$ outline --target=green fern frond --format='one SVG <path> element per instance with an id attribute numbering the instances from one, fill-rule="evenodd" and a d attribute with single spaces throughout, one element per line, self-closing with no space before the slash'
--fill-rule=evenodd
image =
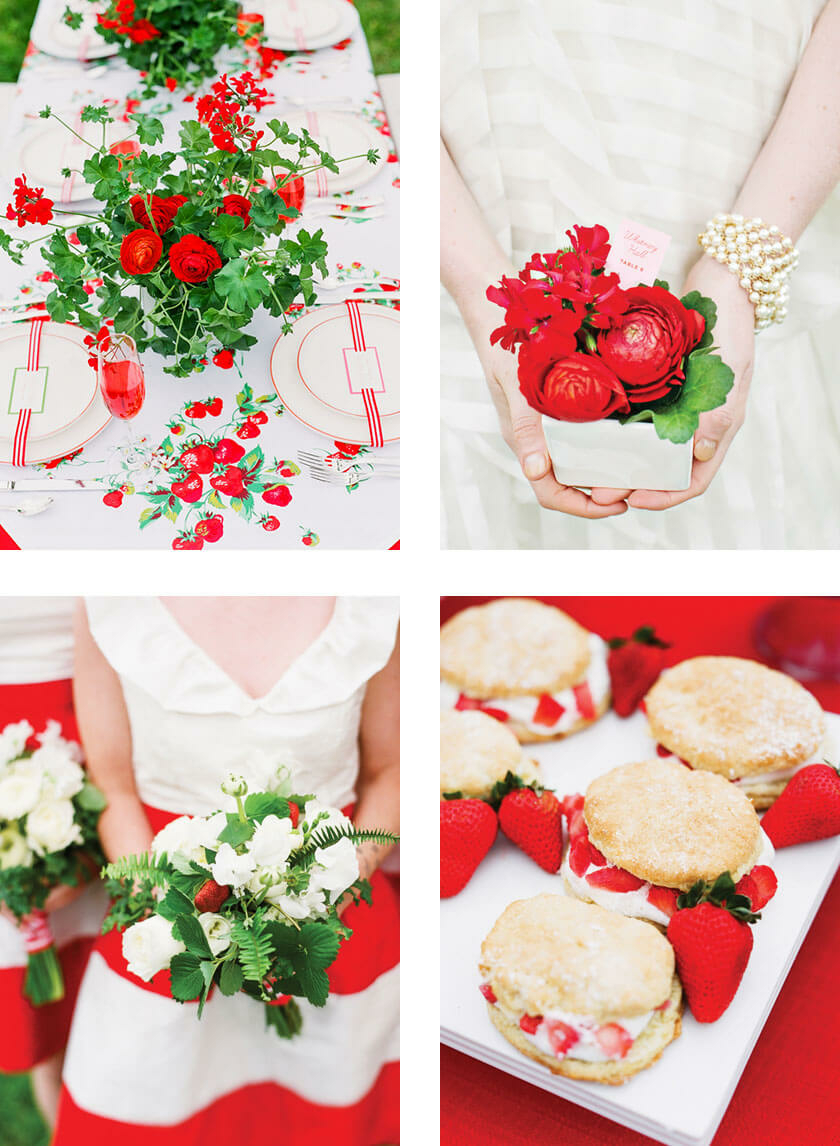
<path id="1" fill-rule="evenodd" d="M 385 846 L 399 842 L 399 836 L 392 833 L 369 829 L 358 829 L 351 825 L 345 825 L 340 827 L 328 826 L 316 830 L 306 845 L 295 853 L 294 864 L 296 868 L 305 870 L 311 867 L 315 859 L 315 853 L 318 848 L 328 847 L 344 839 L 348 839 L 356 845 L 367 842 L 372 842 Z"/>
<path id="2" fill-rule="evenodd" d="M 102 877 L 107 880 L 125 881 L 148 880 L 153 880 L 164 884 L 168 881 L 169 873 L 167 868 L 164 864 L 164 857 L 157 857 L 145 853 L 141 855 L 131 855 L 122 857 L 106 866 L 102 872 Z"/>
<path id="3" fill-rule="evenodd" d="M 243 921 L 239 920 L 234 924 L 232 931 L 232 939 L 239 949 L 239 959 L 245 978 L 261 985 L 267 976 L 270 969 L 273 949 L 270 932 L 262 930 L 258 921 L 253 927 L 246 927 Z"/>

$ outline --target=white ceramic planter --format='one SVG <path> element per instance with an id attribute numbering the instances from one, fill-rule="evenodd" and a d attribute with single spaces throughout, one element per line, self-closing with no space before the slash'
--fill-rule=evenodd
<path id="1" fill-rule="evenodd" d="M 543 425 L 557 480 L 562 484 L 583 487 L 603 486 L 613 488 L 665 490 L 685 490 L 690 484 L 693 450 L 693 443 L 676 444 L 659 438 L 651 422 L 622 425 L 614 420 L 585 423 L 573 423 L 544 418 Z"/>

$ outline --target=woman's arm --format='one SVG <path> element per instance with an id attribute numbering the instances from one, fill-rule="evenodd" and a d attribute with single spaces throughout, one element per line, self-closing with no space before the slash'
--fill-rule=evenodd
<path id="1" fill-rule="evenodd" d="M 829 0 L 816 24 L 776 122 L 756 158 L 731 210 L 748 218 L 759 217 L 796 241 L 840 178 L 840 0 Z M 691 268 L 684 291 L 697 289 L 717 301 L 719 320 L 714 336 L 723 360 L 735 370 L 735 384 L 724 406 L 701 416 L 694 444 L 695 461 L 690 488 L 683 492 L 637 491 L 598 491 L 599 497 L 629 496 L 629 505 L 659 511 L 702 494 L 711 482 L 743 421 L 754 356 L 754 308 L 736 275 L 723 265 L 705 255 Z M 796 290 L 795 271 L 791 280 L 792 293 Z"/>
<path id="2" fill-rule="evenodd" d="M 399 678 L 399 636 L 386 666 L 369 681 L 363 704 L 360 727 L 360 751 L 361 757 L 357 803 L 354 821 L 358 828 L 378 828 L 398 834 L 400 820 L 399 797 L 400 765 L 399 730 L 400 676 Z M 391 850 L 391 846 L 364 843 L 358 850 L 361 877 L 369 878 Z"/>
<path id="3" fill-rule="evenodd" d="M 490 333 L 499 325 L 501 311 L 485 297 L 486 288 L 504 275 L 515 275 L 515 269 L 491 232 L 445 147 L 441 141 L 441 279 L 458 306 L 481 363 L 499 419 L 502 436 L 515 454 L 541 506 L 583 517 L 605 517 L 626 512 L 627 504 L 598 504 L 580 490 L 558 484 L 554 477 L 539 414 L 528 405 L 518 388 L 516 357 L 509 352 L 490 345 Z"/>
<path id="4" fill-rule="evenodd" d="M 91 779 L 103 792 L 107 800 L 107 806 L 100 819 L 99 830 L 105 854 L 110 861 L 126 854 L 139 854 L 148 850 L 153 835 L 134 783 L 130 727 L 121 685 L 118 677 L 91 636 L 84 604 L 79 604 L 75 624 L 76 666 L 74 689 L 76 714 Z"/>

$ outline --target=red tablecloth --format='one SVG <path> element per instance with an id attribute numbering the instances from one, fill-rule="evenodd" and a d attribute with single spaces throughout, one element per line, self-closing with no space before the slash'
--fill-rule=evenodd
<path id="1" fill-rule="evenodd" d="M 714 1140 L 713 1146 L 836 1146 L 840 1141 L 840 889 L 839 874 L 825 899 L 764 1028 Z M 447 1048 L 441 1048 L 441 1145 L 451 1146 L 643 1146 L 653 1140 Z M 675 644 L 668 654 L 669 664 L 702 653 L 758 656 L 751 638 L 755 620 L 774 598 L 613 598 L 541 598 L 555 604 L 604 637 L 628 635 L 642 623 L 655 623 L 659 635 Z M 814 684 L 811 689 L 827 710 L 840 711 L 840 684 Z M 461 608 L 490 598 L 445 598 L 440 606 L 443 621 Z"/>

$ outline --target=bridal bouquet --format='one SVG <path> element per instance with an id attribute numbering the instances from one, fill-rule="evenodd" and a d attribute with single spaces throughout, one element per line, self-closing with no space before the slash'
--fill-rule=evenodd
<path id="1" fill-rule="evenodd" d="M 88 781 L 79 762 L 81 755 L 78 744 L 63 739 L 57 722 L 49 722 L 46 731 L 33 738 L 33 726 L 24 721 L 6 726 L 0 734 L 0 900 L 16 918 L 28 953 L 24 993 L 37 1006 L 64 998 L 62 973 L 44 905 L 51 890 L 60 885 L 76 886 L 90 879 L 104 861 L 96 828 L 105 803 L 102 793 Z M 34 741 L 38 747 L 27 747 Z"/>
<path id="2" fill-rule="evenodd" d="M 211 5 L 201 0 L 112 0 L 102 9 L 101 0 L 89 0 L 97 9 L 96 31 L 106 43 L 116 45 L 120 56 L 131 67 L 141 72 L 144 83 L 143 93 L 147 96 L 163 86 L 172 92 L 176 87 L 194 89 L 205 79 L 217 75 L 215 56 L 219 50 L 236 46 L 242 33 L 238 26 L 240 13 L 238 0 L 215 0 Z M 67 5 L 63 15 L 64 22 L 71 28 L 80 28 L 84 13 Z"/>
<path id="3" fill-rule="evenodd" d="M 569 247 L 552 253 L 534 254 L 516 278 L 506 277 L 487 290 L 487 299 L 505 309 L 505 322 L 492 333 L 491 342 L 517 354 L 520 391 L 535 410 L 561 422 L 595 422 L 610 418 L 623 423 L 652 422 L 658 437 L 674 443 L 687 443 L 696 431 L 700 414 L 723 404 L 733 383 L 733 372 L 712 350 L 717 311 L 713 301 L 694 290 L 679 300 L 663 281 L 621 289 L 619 275 L 606 268 L 611 248 L 607 228 L 599 225 L 568 230 Z"/>
<path id="4" fill-rule="evenodd" d="M 103 929 L 125 928 L 122 944 L 129 970 L 147 982 L 164 969 L 169 971 L 172 997 L 181 1002 L 199 1000 L 199 1016 L 214 985 L 226 996 L 242 992 L 265 1004 L 266 1023 L 282 1037 L 292 1037 L 301 1030 L 302 1018 L 293 996 L 305 997 L 315 1006 L 324 1006 L 330 991 L 326 971 L 338 954 L 340 941 L 352 933 L 340 920 L 336 905 L 346 893 L 370 903 L 370 884 L 360 878 L 355 846 L 363 841 L 396 842 L 389 833 L 357 829 L 338 809 L 321 804 L 313 796 L 286 794 L 285 770 L 278 772 L 277 790 L 249 793 L 245 780 L 231 775 L 222 785 L 222 793 L 235 799 L 235 811 L 219 811 L 208 817 L 182 816 L 168 824 L 153 840 L 150 855 L 126 857 L 107 867 L 104 874 L 114 902 Z"/>
<path id="5" fill-rule="evenodd" d="M 253 112 L 261 110 L 269 94 L 248 72 L 238 77 L 223 76 L 196 103 L 197 120 L 180 124 L 180 148 L 155 154 L 142 148 L 163 139 L 163 127 L 159 120 L 136 112 L 128 118 L 136 123 L 136 138 L 107 145 L 112 112 L 107 106 L 88 106 L 80 114 L 83 125 L 101 125 L 101 139 L 97 145 L 83 138 L 47 106 L 39 115 L 55 119 L 90 148 L 80 173 L 102 207 L 77 227 L 78 212 L 59 212 L 41 189 L 29 187 L 24 176 L 15 180 L 14 201 L 5 214 L 21 228 L 31 223 L 50 224 L 52 232 L 29 241 L 15 240 L 0 229 L 0 246 L 19 264 L 28 246 L 38 242 L 54 283 L 45 305 L 56 323 L 76 322 L 90 332 L 92 349 L 109 347 L 113 331 L 131 337 L 140 351 L 149 348 L 173 360 L 164 370 L 180 378 L 202 368 L 211 357 L 219 366 L 230 367 L 234 350 L 246 350 L 258 340 L 245 330 L 260 306 L 280 320 L 283 334 L 293 329 L 285 314 L 299 296 L 307 306 L 314 301 L 313 272 L 326 275 L 327 245 L 320 229 L 311 234 L 301 227 L 290 238 L 284 235 L 287 222 L 300 216 L 304 175 L 323 167 L 336 172 L 339 164 L 303 130 L 298 135 L 277 118 L 268 121 L 264 130 L 256 128 Z M 72 213 L 74 222 L 64 227 L 53 222 L 54 214 Z M 84 287 L 86 280 L 102 281 L 93 296 Z M 378 158 L 375 150 L 366 154 L 373 164 Z"/>

